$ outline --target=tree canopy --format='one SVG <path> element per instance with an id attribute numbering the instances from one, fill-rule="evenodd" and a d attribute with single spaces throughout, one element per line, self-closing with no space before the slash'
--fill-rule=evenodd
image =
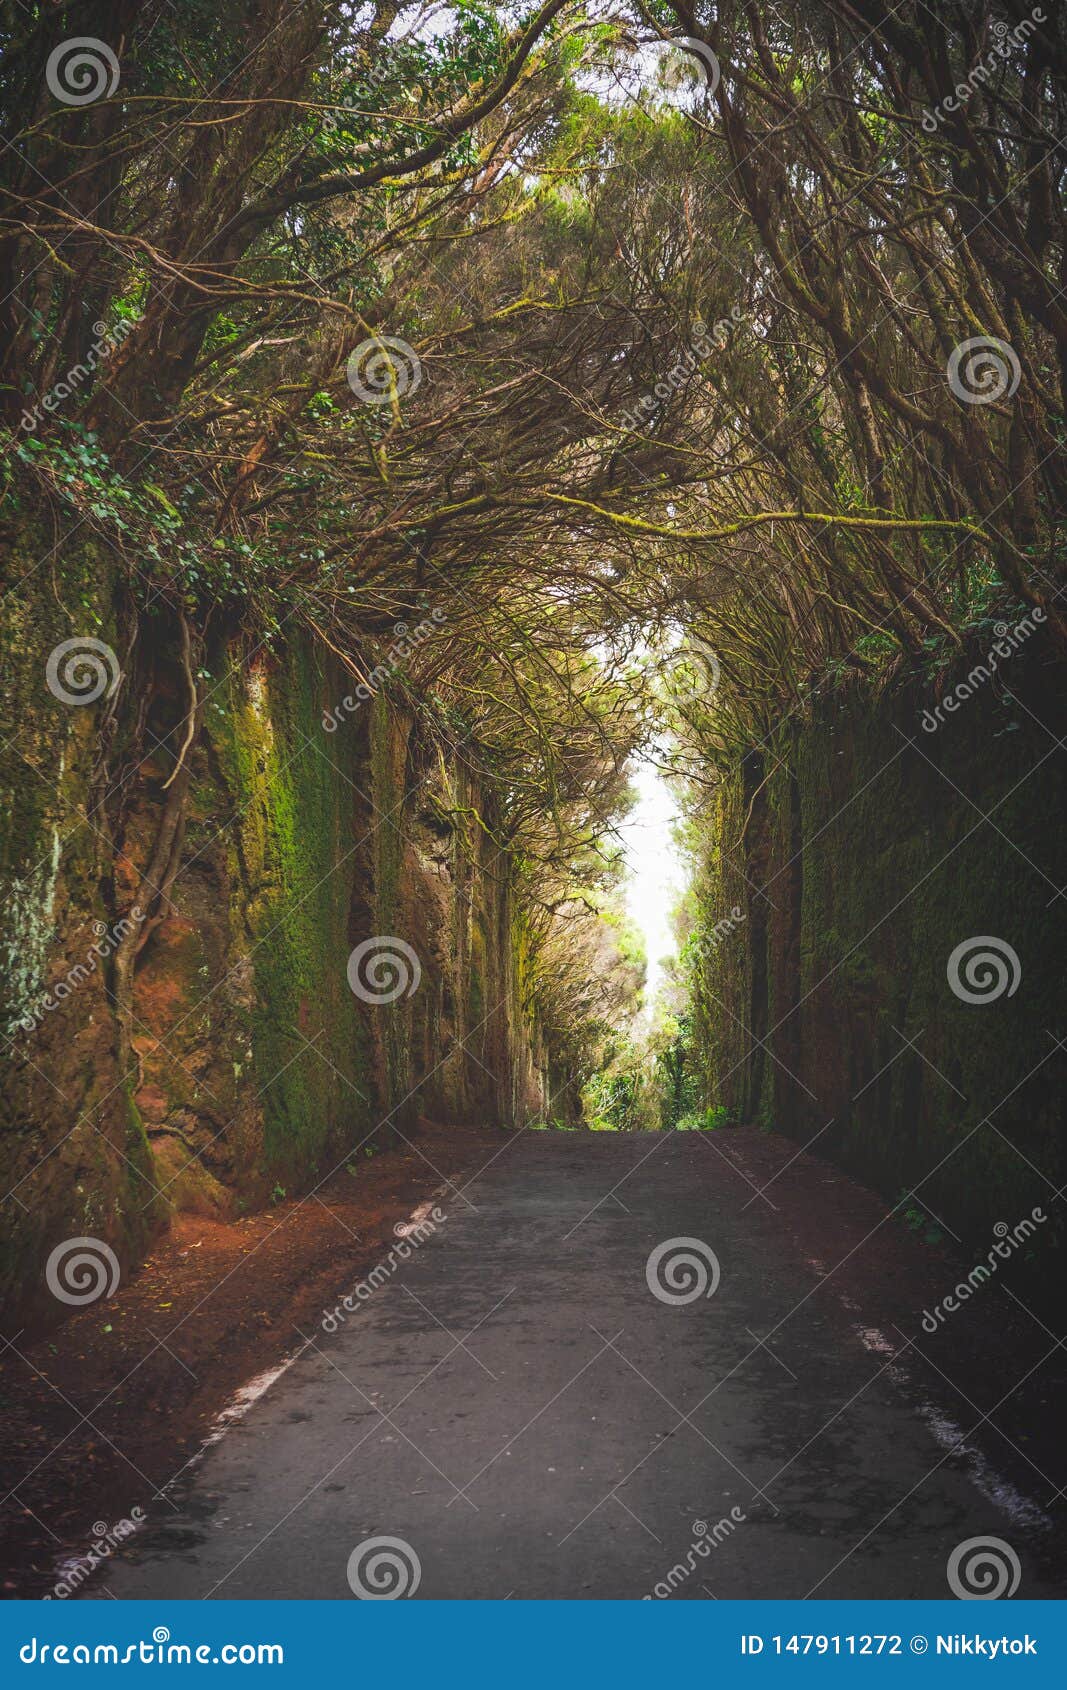
<path id="1" fill-rule="evenodd" d="M 478 822 L 514 857 L 556 982 L 587 975 L 600 904 L 618 875 L 610 832 L 626 801 L 626 763 L 666 711 L 674 725 L 672 765 L 697 785 L 847 670 L 880 678 L 957 648 L 970 626 L 1038 607 L 1062 640 L 1065 361 L 1062 12 L 969 0 L 880 8 L 861 0 L 477 4 L 115 0 L 108 4 L 4 6 L 0 202 L 6 510 L 46 510 L 59 548 L 92 536 L 115 558 L 136 630 L 155 627 L 179 654 L 190 700 L 167 745 L 178 778 L 206 704 L 199 657 L 208 636 L 235 640 L 250 658 L 301 628 L 339 657 L 357 684 L 391 690 L 417 718 L 420 733 L 479 776 L 488 799 Z M 430 627 L 379 680 L 384 653 L 419 627 Z M 559 912 L 590 929 L 579 944 L 560 941 Z"/>

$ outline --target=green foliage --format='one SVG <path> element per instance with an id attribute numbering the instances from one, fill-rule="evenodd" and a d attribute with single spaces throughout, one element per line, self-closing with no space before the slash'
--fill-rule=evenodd
<path id="1" fill-rule="evenodd" d="M 618 1042 L 607 1064 L 591 1076 L 583 1089 L 583 1108 L 586 1124 L 594 1130 L 626 1131 L 655 1130 L 658 1122 L 650 1071 L 644 1052 L 629 1039 Z"/>
<path id="2" fill-rule="evenodd" d="M 166 582 L 178 601 L 191 609 L 204 602 L 255 609 L 265 635 L 278 626 L 285 600 L 276 585 L 283 560 L 268 547 L 253 545 L 240 536 L 206 536 L 198 507 L 198 494 L 194 487 L 178 494 L 178 505 L 149 477 L 133 477 L 119 470 L 95 431 L 61 416 L 53 420 L 53 432 L 46 435 L 0 431 L 0 445 L 5 446 L 0 512 L 24 517 L 37 509 L 42 490 L 57 496 L 69 521 L 89 520 L 128 561 L 130 590 L 148 608 L 159 607 L 159 587 Z"/>
<path id="3" fill-rule="evenodd" d="M 674 1123 L 675 1131 L 715 1131 L 735 1124 L 729 1110 L 725 1106 L 717 1105 L 703 1110 L 685 1114 Z"/>
<path id="4" fill-rule="evenodd" d="M 909 1201 L 910 1193 L 903 1189 L 898 1199 L 900 1221 L 913 1234 L 921 1237 L 922 1243 L 933 1246 L 944 1242 L 945 1236 L 944 1232 L 931 1218 L 925 1210 Z"/>

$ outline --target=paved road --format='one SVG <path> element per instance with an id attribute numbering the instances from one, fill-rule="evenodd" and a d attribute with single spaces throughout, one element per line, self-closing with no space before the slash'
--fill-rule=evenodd
<path id="1" fill-rule="evenodd" d="M 400 1539 L 395 1574 L 368 1550 L 354 1556 L 353 1577 L 410 1583 L 417 1557 L 419 1598 L 638 1598 L 657 1589 L 681 1600 L 736 1597 L 945 1597 L 947 1560 L 956 1544 L 978 1535 L 1019 1536 L 944 1451 L 827 1299 L 808 1295 L 816 1276 L 798 1257 L 746 1184 L 699 1135 L 530 1134 L 508 1142 L 464 1194 L 440 1200 L 447 1219 L 333 1334 L 305 1333 L 313 1342 L 198 1465 L 178 1505 L 106 1571 L 107 1591 L 122 1598 L 351 1598 L 349 1560 L 366 1539 Z M 672 1238 L 696 1238 L 712 1249 L 722 1272 L 713 1295 L 673 1304 L 652 1293 L 645 1272 L 651 1252 Z M 1019 1595 L 1051 1595 L 1030 1578 Z"/>

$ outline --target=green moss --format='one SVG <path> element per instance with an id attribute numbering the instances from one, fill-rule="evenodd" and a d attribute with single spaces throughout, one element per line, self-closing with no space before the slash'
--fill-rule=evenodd
<path id="1" fill-rule="evenodd" d="M 63 886 L 75 888 L 87 912 L 98 911 L 99 900 L 93 874 L 95 860 L 92 831 L 78 823 L 95 743 L 96 710 L 63 702 L 49 690 L 45 674 L 49 656 L 60 643 L 82 635 L 117 645 L 112 599 L 114 571 L 92 543 L 56 547 L 54 536 L 31 525 L 16 534 L 10 552 L 5 548 L 4 584 L 10 587 L 0 625 L 0 671 L 4 676 L 4 705 L 13 729 L 0 746 L 0 890 L 4 913 L 0 928 L 0 1030 L 31 1008 L 41 990 L 55 933 L 55 900 L 62 866 Z"/>
<path id="2" fill-rule="evenodd" d="M 98 923 L 107 919 L 101 888 L 107 872 L 102 831 L 87 818 L 90 779 L 100 753 L 101 704 L 67 702 L 49 689 L 47 660 L 62 642 L 92 637 L 121 655 L 113 559 L 83 533 L 67 538 L 29 523 L 5 534 L 3 585 L 10 587 L 0 628 L 0 657 L 8 715 L 16 730 L 0 750 L 0 1027 L 6 1029 L 26 1018 L 11 1046 L 5 1039 L 3 1084 L 0 1088 L 4 1188 L 18 1190 L 20 1202 L 9 1204 L 0 1255 L 0 1294 L 8 1308 L 30 1320 L 43 1311 L 54 1319 L 56 1305 L 43 1293 L 43 1261 L 57 1239 L 80 1234 L 103 1236 L 125 1263 L 139 1258 L 162 1217 L 143 1125 L 115 1069 L 115 1046 L 102 969 L 89 969 L 67 995 L 44 1005 L 43 990 L 71 968 L 84 968 Z M 61 665 L 59 682 L 73 679 Z"/>
<path id="3" fill-rule="evenodd" d="M 252 1057 L 250 1078 L 261 1100 L 263 1115 L 262 1185 L 300 1189 L 367 1129 L 365 1036 L 346 977 L 348 920 L 354 872 L 351 753 L 343 736 L 328 739 L 320 726 L 326 689 L 309 649 L 296 643 L 281 662 L 246 679 L 234 668 L 229 674 L 227 709 L 212 727 L 218 757 L 240 813 L 232 842 L 233 931 L 247 933 L 246 951 L 253 981 L 246 1022 Z"/>

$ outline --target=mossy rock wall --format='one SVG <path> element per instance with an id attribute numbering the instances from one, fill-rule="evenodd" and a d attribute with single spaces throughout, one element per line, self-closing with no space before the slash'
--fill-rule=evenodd
<path id="1" fill-rule="evenodd" d="M 391 981 L 405 983 L 392 1001 L 363 1008 L 375 1054 L 376 1092 L 386 1124 L 406 1134 L 422 1114 L 436 1119 L 518 1125 L 537 1112 L 543 1096 L 545 1063 L 525 988 L 525 958 L 510 859 L 494 840 L 492 809 L 466 769 L 450 767 L 436 750 L 418 742 L 410 717 L 379 695 L 369 709 L 368 831 L 372 847 L 369 885 L 357 901 L 350 940 L 369 946 L 368 965 L 393 966 L 394 975 L 381 974 L 381 987 L 388 993 Z"/>
<path id="2" fill-rule="evenodd" d="M 216 1203 L 224 1212 L 306 1188 L 373 1126 L 367 1032 L 345 976 L 348 925 L 360 855 L 353 811 L 365 765 L 365 738 L 335 743 L 322 732 L 321 713 L 336 692 L 337 676 L 304 643 L 294 642 L 270 662 L 234 649 L 213 653 L 205 679 L 204 729 L 196 752 L 184 854 L 167 919 L 159 928 L 138 972 L 136 999 L 141 1077 L 138 1099 L 151 1140 L 173 1171 L 166 1192 L 180 1203 Z"/>
<path id="3" fill-rule="evenodd" d="M 6 987 L 1 1172 L 6 1191 L 0 1259 L 5 1330 L 62 1314 L 44 1282 L 52 1247 L 74 1237 L 100 1238 L 128 1272 L 176 1208 L 224 1216 L 311 1189 L 334 1170 L 418 1130 L 419 1117 L 518 1125 L 541 1105 L 545 1061 L 524 1005 L 522 939 L 509 862 L 480 823 L 484 800 L 469 777 L 417 743 L 410 717 L 382 696 L 330 717 L 353 684 L 333 658 L 298 638 L 276 656 L 220 644 L 202 659 L 203 726 L 193 751 L 181 866 L 135 971 L 132 1082 L 121 1077 L 108 943 L 98 961 L 91 947 L 127 905 L 156 833 L 183 706 L 175 630 L 164 619 L 139 631 L 139 670 L 124 677 L 114 698 L 75 707 L 55 699 L 44 679 L 48 655 L 61 640 L 88 633 L 125 655 L 130 638 L 104 558 L 75 548 L 27 584 L 3 626 L 4 683 L 16 734 L 3 753 L 0 828 Z M 130 713 L 148 698 L 144 755 L 117 829 L 95 782 L 130 732 Z M 395 939 L 416 959 L 414 990 L 365 995 L 352 990 L 348 958 L 360 943 L 387 957 Z M 10 558 L 12 581 L 32 570 L 45 539 L 34 536 Z"/>
<path id="4" fill-rule="evenodd" d="M 93 1235 L 110 1243 L 123 1270 L 143 1252 L 163 1214 L 143 1122 L 118 1068 L 108 983 L 110 847 L 96 811 L 95 778 L 103 736 L 116 732 L 106 695 L 116 675 L 105 668 L 99 704 L 68 703 L 48 686 L 47 660 L 68 641 L 89 637 L 119 654 L 126 650 L 108 556 L 91 545 L 64 546 L 49 532 L 28 527 L 0 547 L 0 679 L 6 722 L 0 754 L 0 1111 L 0 1295 L 9 1336 L 28 1318 L 54 1316 L 57 1305 L 44 1280 L 51 1249 L 63 1240 Z M 69 680 L 92 692 L 93 676 L 84 668 Z M 63 666 L 54 677 L 62 692 L 69 671 Z"/>
<path id="5" fill-rule="evenodd" d="M 725 1104 L 734 1118 L 774 1126 L 853 1170 L 906 1208 L 923 1209 L 984 1256 L 1000 1221 L 1012 1226 L 1039 1204 L 1049 1217 L 1033 1246 L 1035 1278 L 1046 1276 L 1063 1250 L 1062 1205 L 1050 1200 L 1067 1178 L 1063 1036 L 1067 765 L 1061 745 L 1067 719 L 1062 663 L 1038 635 L 1011 659 L 1010 688 L 982 681 L 954 713 L 933 716 L 934 705 L 975 669 L 972 653 L 936 689 L 914 677 L 879 693 L 857 682 L 819 700 L 807 722 L 792 721 L 723 781 L 702 851 L 696 1039 L 709 1103 Z M 999 951 L 1004 960 L 1004 990 L 992 965 L 984 991 L 963 973 L 967 954 Z M 968 1002 L 949 983 L 956 948 L 974 940 L 952 971 L 982 1001 Z"/>

